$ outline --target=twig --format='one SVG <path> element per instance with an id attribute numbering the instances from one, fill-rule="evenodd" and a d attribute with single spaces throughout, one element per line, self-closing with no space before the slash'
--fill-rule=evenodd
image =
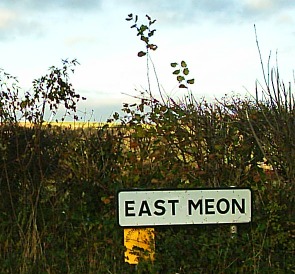
<path id="1" fill-rule="evenodd" d="M 266 86 L 267 84 L 268 93 L 269 91 L 269 87 L 268 83 L 266 79 L 265 71 L 263 63 L 263 61 L 260 48 L 259 45 L 257 33 L 256 29 L 256 25 L 254 24 L 255 35 L 257 47 L 258 49 L 260 60 L 261 65 L 264 79 Z M 270 61 L 270 56 L 271 54 L 270 52 L 269 59 Z"/>

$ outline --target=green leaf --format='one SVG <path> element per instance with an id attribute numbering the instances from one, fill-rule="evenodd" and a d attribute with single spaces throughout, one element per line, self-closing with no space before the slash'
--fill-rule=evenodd
<path id="1" fill-rule="evenodd" d="M 184 84 L 180 84 L 179 87 L 180 88 L 187 88 Z"/>
<path id="2" fill-rule="evenodd" d="M 214 145 L 214 148 L 219 151 L 220 151 L 225 147 L 221 146 L 223 145 L 218 144 Z"/>
<path id="3" fill-rule="evenodd" d="M 184 68 L 183 73 L 184 75 L 188 75 L 189 73 L 189 69 L 188 68 Z"/>
<path id="4" fill-rule="evenodd" d="M 149 28 L 145 25 L 141 25 L 140 29 L 141 33 L 142 33 L 148 29 Z"/>
<path id="5" fill-rule="evenodd" d="M 178 75 L 177 78 L 178 81 L 181 82 L 186 79 L 182 76 L 180 75 Z"/>
<path id="6" fill-rule="evenodd" d="M 133 16 L 132 12 L 131 14 L 128 14 L 128 18 L 126 18 L 127 21 L 131 21 L 133 17 Z"/>
<path id="7" fill-rule="evenodd" d="M 156 21 L 157 20 L 152 20 L 154 21 L 150 21 L 149 24 L 150 25 L 154 24 Z"/>
<path id="8" fill-rule="evenodd" d="M 147 45 L 149 41 L 149 38 L 142 35 L 141 38 L 141 40 L 145 42 Z"/>
<path id="9" fill-rule="evenodd" d="M 134 118 L 136 119 L 134 120 L 140 121 L 141 119 L 141 118 L 140 114 L 135 114 Z"/>
<path id="10" fill-rule="evenodd" d="M 141 51 L 139 52 L 138 53 L 138 57 L 142 57 L 146 55 L 146 52 L 142 51 Z"/>
<path id="11" fill-rule="evenodd" d="M 162 112 L 166 112 L 167 111 L 167 107 L 165 106 L 161 106 L 160 109 Z"/>
<path id="12" fill-rule="evenodd" d="M 153 30 L 149 32 L 148 35 L 150 37 L 151 37 L 155 34 L 153 33 L 157 30 Z"/>
<path id="13" fill-rule="evenodd" d="M 175 68 L 178 64 L 175 62 L 170 64 L 172 68 L 173 66 Z"/>
<path id="14" fill-rule="evenodd" d="M 119 118 L 119 114 L 120 113 L 116 112 L 113 114 L 113 118 L 116 120 L 120 119 Z"/>
<path id="15" fill-rule="evenodd" d="M 176 69 L 173 73 L 174 75 L 178 75 L 180 72 L 179 68 L 177 71 Z"/>
<path id="16" fill-rule="evenodd" d="M 195 79 L 194 81 L 194 79 L 187 80 L 187 83 L 190 84 L 194 84 Z"/>
<path id="17" fill-rule="evenodd" d="M 187 67 L 187 65 L 185 61 L 181 61 L 181 67 L 183 67 L 183 68 Z"/>
<path id="18" fill-rule="evenodd" d="M 138 107 L 140 111 L 140 112 L 144 112 L 144 105 L 145 107 L 144 103 L 141 103 Z"/>
<path id="19" fill-rule="evenodd" d="M 155 51 L 158 47 L 159 46 L 152 44 L 150 44 L 149 43 L 148 48 L 150 48 L 150 49 Z"/>

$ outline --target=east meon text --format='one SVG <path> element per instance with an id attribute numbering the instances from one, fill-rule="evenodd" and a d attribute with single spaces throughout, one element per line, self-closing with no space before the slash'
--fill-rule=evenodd
<path id="1" fill-rule="evenodd" d="M 189 199 L 186 204 L 180 203 L 179 199 L 170 199 L 166 200 L 162 199 L 158 199 L 154 201 L 142 200 L 143 201 L 128 200 L 124 201 L 124 207 L 125 217 L 152 217 L 168 215 L 171 216 L 176 216 L 178 211 L 178 207 L 181 206 L 181 207 L 186 206 L 186 210 L 185 211 L 188 216 L 199 215 L 212 215 L 219 214 L 217 215 L 234 214 L 245 214 L 246 210 L 246 203 L 244 198 L 238 200 L 234 198 L 230 199 L 224 198 L 217 199 L 211 198 L 207 198 L 205 199 L 201 199 L 195 200 Z M 183 209 L 180 211 L 183 212 Z"/>

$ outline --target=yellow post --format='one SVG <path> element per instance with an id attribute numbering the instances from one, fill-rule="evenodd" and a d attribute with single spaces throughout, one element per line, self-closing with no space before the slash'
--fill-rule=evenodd
<path id="1" fill-rule="evenodd" d="M 139 258 L 153 261 L 154 259 L 155 245 L 155 241 L 154 228 L 125 228 L 124 231 L 124 245 L 126 249 L 125 254 L 125 262 L 128 262 L 130 264 L 138 264 Z"/>

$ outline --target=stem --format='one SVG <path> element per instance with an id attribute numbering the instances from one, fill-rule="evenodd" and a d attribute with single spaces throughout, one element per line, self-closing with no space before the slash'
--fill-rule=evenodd
<path id="1" fill-rule="evenodd" d="M 146 65 L 147 63 L 147 75 L 148 87 L 148 91 L 151 98 L 153 97 L 151 91 L 150 77 L 149 72 L 149 58 L 150 60 L 149 55 L 149 51 L 147 47 L 147 52 L 146 57 L 147 55 L 146 59 L 147 57 Z"/>
<path id="2" fill-rule="evenodd" d="M 263 61 L 260 48 L 259 45 L 257 33 L 256 29 L 256 25 L 254 24 L 255 35 L 257 47 L 258 49 L 260 60 L 261 65 L 264 79 L 265 83 L 267 87 L 268 93 L 269 91 L 269 87 L 268 83 L 266 79 L 265 71 L 263 63 Z M 270 57 L 271 53 L 270 53 L 269 58 L 270 60 Z"/>
<path id="3" fill-rule="evenodd" d="M 159 93 L 161 98 L 164 104 L 164 101 L 165 103 L 163 95 L 161 91 L 160 85 L 157 72 L 156 73 L 156 69 L 154 63 L 149 55 L 149 59 L 152 65 L 153 69 L 157 84 Z"/>

